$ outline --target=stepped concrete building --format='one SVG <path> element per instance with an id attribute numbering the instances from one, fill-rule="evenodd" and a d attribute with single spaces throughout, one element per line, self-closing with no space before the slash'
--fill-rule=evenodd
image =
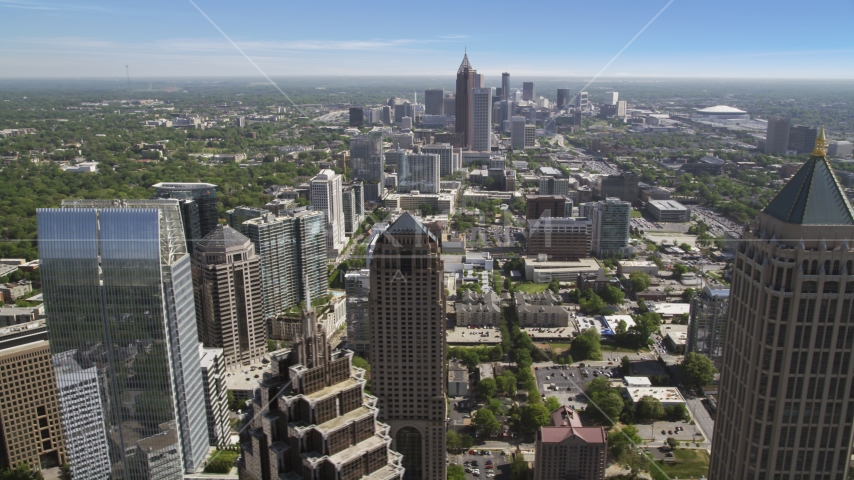
<path id="1" fill-rule="evenodd" d="M 240 479 L 247 480 L 310 479 L 337 480 L 373 479 L 378 480 L 403 480 L 404 474 L 400 454 L 392 451 L 388 425 L 378 422 L 377 398 L 365 394 L 365 370 L 352 366 L 353 352 L 346 350 L 331 350 L 323 326 L 318 324 L 314 309 L 303 311 L 302 338 L 291 348 L 271 353 L 271 371 L 261 383 L 250 406 L 249 422 L 241 438 L 241 456 L 237 462 Z M 312 305 L 308 297 L 305 305 Z"/>
<path id="2" fill-rule="evenodd" d="M 445 314 L 444 263 L 441 259 L 437 240 L 429 230 L 409 214 L 405 212 L 380 235 L 370 261 L 370 351 L 372 392 L 379 398 L 380 419 L 390 423 L 394 449 L 402 454 L 407 479 L 430 480 L 446 478 L 445 427 L 446 414 L 445 337 Z"/>
<path id="3" fill-rule="evenodd" d="M 74 478 L 87 478 L 93 464 L 108 465 L 112 478 L 148 480 L 180 478 L 185 473 L 196 473 L 208 453 L 209 445 L 190 260 L 186 245 L 178 200 L 65 200 L 62 208 L 37 210 L 40 268 L 51 352 L 55 360 L 71 366 L 57 370 L 62 422 L 68 448 L 68 462 Z M 109 458 L 92 459 L 93 449 L 86 447 L 72 451 L 72 445 L 87 446 L 105 434 L 109 441 Z M 82 410 L 100 404 L 100 421 L 80 429 L 78 403 Z M 66 403 L 64 389 L 93 396 Z M 93 381 L 96 388 L 85 388 Z"/>
<path id="4" fill-rule="evenodd" d="M 854 212 L 825 155 L 825 136 L 822 128 L 812 156 L 745 230 L 735 256 L 721 371 L 719 395 L 709 475 L 710 480 L 790 479 L 845 479 L 849 477 L 854 411 L 854 363 L 850 362 L 854 341 L 854 250 Z"/>
<path id="5" fill-rule="evenodd" d="M 251 240 L 229 226 L 219 226 L 197 243 L 192 260 L 197 324 L 200 340 L 206 347 L 223 349 L 226 369 L 261 361 L 267 354 L 266 329 L 263 307 L 261 272 L 261 261 Z"/>

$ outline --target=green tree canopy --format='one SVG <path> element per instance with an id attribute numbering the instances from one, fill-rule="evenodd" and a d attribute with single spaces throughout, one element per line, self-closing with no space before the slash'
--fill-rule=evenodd
<path id="1" fill-rule="evenodd" d="M 663 418 L 665 413 L 662 404 L 657 398 L 650 396 L 644 396 L 639 400 L 635 406 L 635 411 L 636 417 L 647 420 L 655 421 Z"/>
<path id="2" fill-rule="evenodd" d="M 619 304 L 623 302 L 625 298 L 625 295 L 619 288 L 607 285 L 600 291 L 600 295 L 601 299 L 609 304 Z"/>
<path id="3" fill-rule="evenodd" d="M 562 403 L 554 396 L 549 396 L 544 403 L 546 410 L 551 413 L 557 410 L 562 407 Z"/>
<path id="4" fill-rule="evenodd" d="M 551 420 L 550 417 L 550 413 L 542 403 L 530 404 L 522 408 L 521 419 L 524 431 L 531 433 L 535 432 L 539 427 L 549 425 Z"/>
<path id="5" fill-rule="evenodd" d="M 482 409 L 477 411 L 474 417 L 473 422 L 477 435 L 482 438 L 487 438 L 498 433 L 500 430 L 500 425 L 491 410 L 487 409 Z"/>
<path id="6" fill-rule="evenodd" d="M 462 466 L 458 465 L 449 465 L 447 469 L 447 480 L 466 480 L 466 475 L 465 470 Z"/>
<path id="7" fill-rule="evenodd" d="M 682 364 L 680 366 L 680 371 L 688 384 L 695 388 L 699 388 L 712 382 L 717 371 L 712 361 L 707 357 L 696 352 L 691 352 L 686 354 Z"/>
<path id="8" fill-rule="evenodd" d="M 477 387 L 478 393 L 481 398 L 490 398 L 495 396 L 496 390 L 496 380 L 492 378 L 485 378 L 479 382 Z"/>
<path id="9" fill-rule="evenodd" d="M 595 332 L 595 335 L 588 333 L 589 329 L 571 341 L 570 348 L 570 354 L 575 361 L 592 360 L 601 360 L 602 358 L 600 341 L 598 332 Z"/>
<path id="10" fill-rule="evenodd" d="M 632 292 L 639 293 L 644 291 L 650 286 L 651 282 L 649 275 L 647 273 L 638 270 L 631 273 L 629 277 L 631 284 Z"/>

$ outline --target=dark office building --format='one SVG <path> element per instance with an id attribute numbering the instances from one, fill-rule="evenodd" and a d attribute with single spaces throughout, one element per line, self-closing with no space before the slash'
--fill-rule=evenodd
<path id="1" fill-rule="evenodd" d="M 501 90 L 502 88 L 501 100 L 508 100 L 510 90 L 509 81 L 510 74 L 507 71 L 502 74 L 502 85 Z"/>
<path id="2" fill-rule="evenodd" d="M 764 153 L 769 154 L 777 154 L 786 155 L 789 142 L 790 118 L 770 118 L 767 124 L 766 139 Z"/>
<path id="3" fill-rule="evenodd" d="M 629 202 L 634 204 L 638 202 L 639 190 L 639 176 L 634 173 L 628 172 L 617 175 L 609 175 L 601 178 L 598 188 L 594 188 L 594 195 L 597 199 L 602 200 L 609 198 L 619 198 L 623 201 Z"/>
<path id="4" fill-rule="evenodd" d="M 476 71 L 470 64 L 466 53 L 457 73 L 456 86 L 455 109 L 455 133 L 462 135 L 462 147 L 467 150 L 471 144 L 471 139 L 467 137 L 467 130 L 471 115 L 471 90 L 478 87 L 479 78 Z"/>
<path id="5" fill-rule="evenodd" d="M 522 100 L 526 100 L 533 101 L 536 97 L 535 86 L 534 82 L 523 82 Z"/>
<path id="6" fill-rule="evenodd" d="M 363 107 L 349 107 L 349 127 L 361 127 L 364 122 L 364 118 Z"/>
<path id="7" fill-rule="evenodd" d="M 528 195 L 526 199 L 526 219 L 534 220 L 543 217 L 566 217 L 566 206 L 569 202 L 569 209 L 572 210 L 572 200 L 560 195 Z"/>
<path id="8" fill-rule="evenodd" d="M 788 150 L 796 150 L 800 154 L 812 151 L 814 147 L 818 129 L 799 125 L 797 126 L 792 126 L 789 131 L 788 146 Z"/>
<path id="9" fill-rule="evenodd" d="M 558 109 L 563 109 L 569 106 L 570 90 L 568 89 L 557 89 L 557 100 L 556 104 Z"/>
<path id="10" fill-rule="evenodd" d="M 392 107 L 388 106 L 384 106 L 383 108 L 382 106 L 382 113 L 381 120 L 384 125 L 390 125 L 392 122 L 392 117 L 393 113 L 392 111 Z"/>
<path id="11" fill-rule="evenodd" d="M 444 105 L 444 115 L 449 116 L 454 116 L 455 112 L 456 102 L 454 94 L 446 94 L 443 101 Z"/>
<path id="12" fill-rule="evenodd" d="M 186 239 L 188 243 L 188 251 L 191 251 L 197 241 L 202 239 L 218 225 L 218 216 L 216 196 L 216 185 L 205 183 L 176 183 L 166 182 L 153 185 L 155 189 L 155 199 L 175 199 L 179 200 L 183 225 Z"/>
<path id="13" fill-rule="evenodd" d="M 425 115 L 444 115 L 444 91 L 441 89 L 429 89 L 425 91 Z"/>

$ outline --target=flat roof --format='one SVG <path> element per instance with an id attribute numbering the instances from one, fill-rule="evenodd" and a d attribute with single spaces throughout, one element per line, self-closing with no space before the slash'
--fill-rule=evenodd
<path id="1" fill-rule="evenodd" d="M 747 113 L 747 112 L 736 108 L 723 105 L 719 105 L 700 109 L 695 110 L 700 113 L 713 113 L 711 114 L 720 113 Z"/>
<path id="2" fill-rule="evenodd" d="M 626 386 L 633 387 L 652 387 L 651 382 L 648 377 L 634 376 L 626 376 L 623 380 Z"/>
<path id="3" fill-rule="evenodd" d="M 650 200 L 649 205 L 655 206 L 658 210 L 663 211 L 673 211 L 686 210 L 685 206 L 678 202 L 673 200 Z"/>
<path id="4" fill-rule="evenodd" d="M 669 404 L 680 403 L 685 403 L 685 399 L 681 395 L 676 387 L 624 387 L 630 399 L 634 403 L 639 401 L 646 396 L 650 396 L 657 399 L 663 403 Z"/>
<path id="5" fill-rule="evenodd" d="M 655 263 L 651 261 L 625 260 L 618 261 L 618 265 L 625 267 L 656 267 Z"/>
<path id="6" fill-rule="evenodd" d="M 662 302 L 660 303 L 656 303 L 652 305 L 648 305 L 649 310 L 654 312 L 662 316 L 672 316 L 681 315 L 690 311 L 690 304 L 684 303 L 672 303 Z"/>
<path id="7" fill-rule="evenodd" d="M 611 335 L 616 334 L 617 328 L 620 321 L 625 321 L 627 329 L 631 327 L 637 325 L 633 319 L 630 315 L 612 315 L 608 316 L 604 316 L 603 318 L 608 329 L 602 333 Z"/>
<path id="8" fill-rule="evenodd" d="M 578 269 L 601 268 L 598 262 L 592 258 L 584 258 L 574 261 L 566 261 L 554 260 L 540 261 L 535 257 L 529 257 L 524 260 L 527 267 L 529 264 L 534 268 L 555 268 Z"/>

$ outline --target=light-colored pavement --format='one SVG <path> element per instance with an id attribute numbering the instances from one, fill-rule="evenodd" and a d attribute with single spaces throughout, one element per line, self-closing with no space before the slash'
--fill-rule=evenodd
<path id="1" fill-rule="evenodd" d="M 704 404 L 701 398 L 688 398 L 686 401 L 690 413 L 694 419 L 699 432 L 706 438 L 708 442 L 711 442 L 713 435 L 713 430 L 714 422 Z"/>

